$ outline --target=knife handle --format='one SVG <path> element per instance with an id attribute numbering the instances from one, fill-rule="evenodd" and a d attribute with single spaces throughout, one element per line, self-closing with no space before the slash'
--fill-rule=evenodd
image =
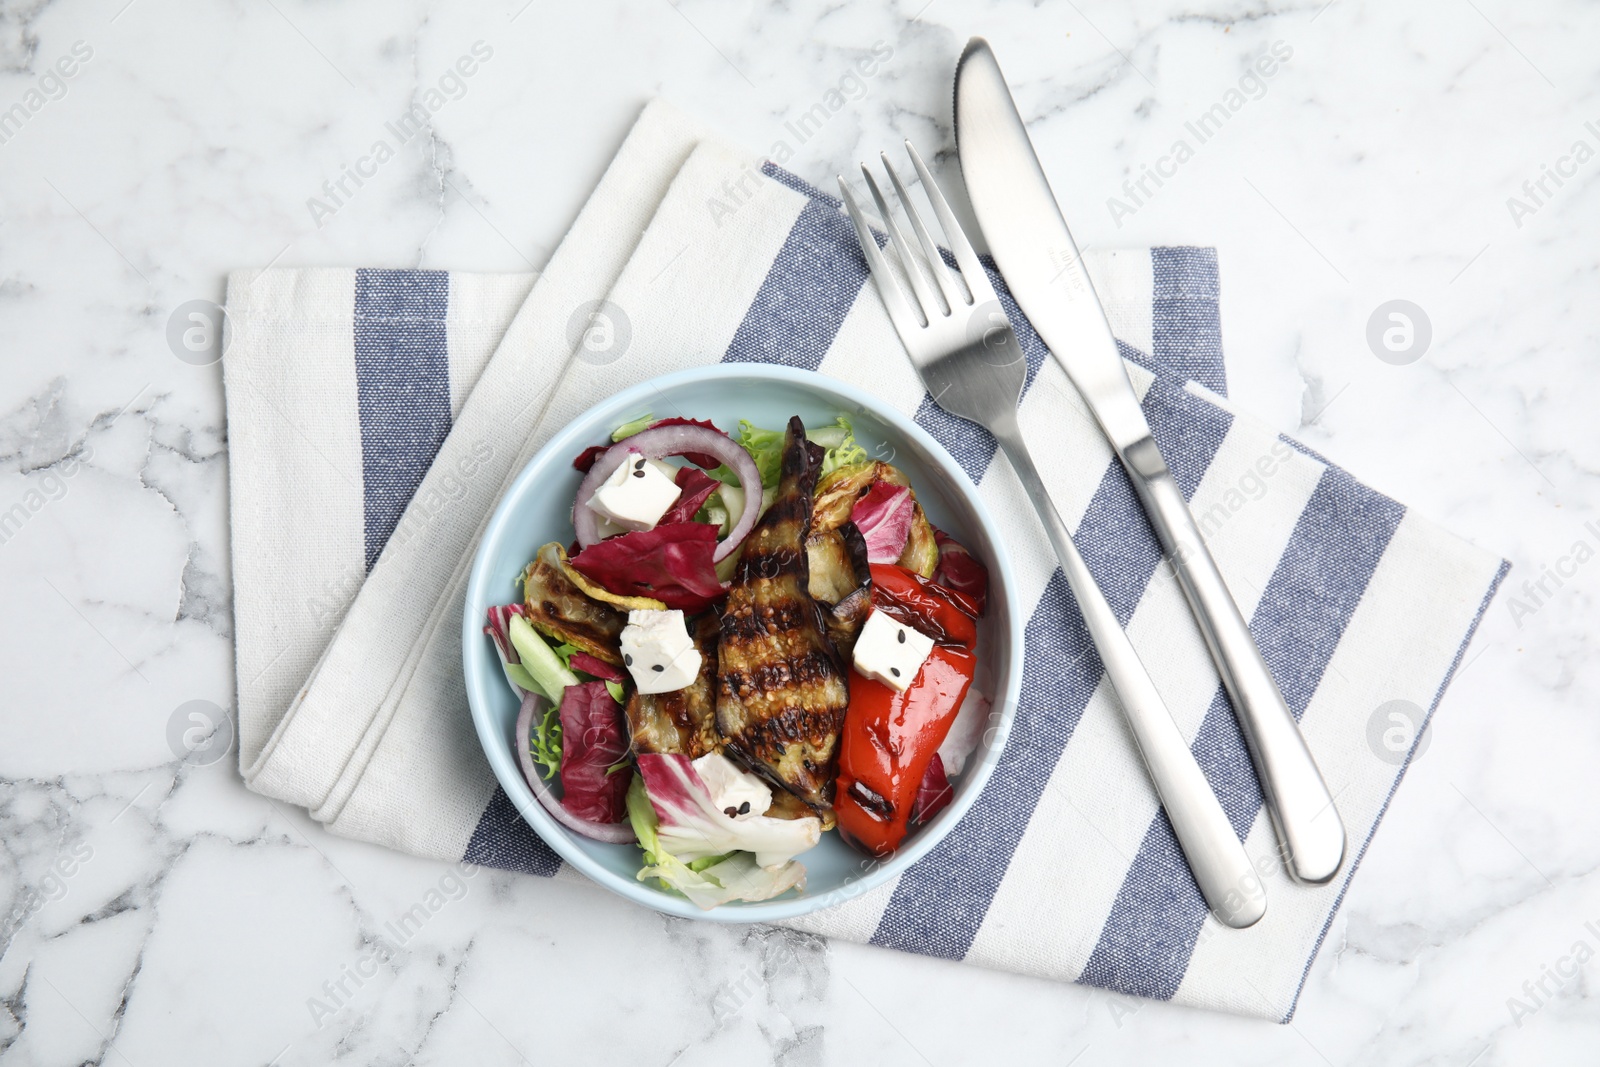
<path id="1" fill-rule="evenodd" d="M 1210 910 L 1225 926 L 1248 928 L 1261 918 L 1266 909 L 1265 887 L 1196 759 L 1117 618 L 1076 547 L 1036 469 L 1013 416 L 990 427 L 1042 521 L 1130 727 L 1134 739 L 1192 873 Z"/>
<path id="2" fill-rule="evenodd" d="M 1264 801 L 1285 854 L 1286 866 L 1295 880 L 1320 885 L 1332 879 L 1342 864 L 1346 845 L 1345 830 L 1327 786 L 1197 526 L 1172 473 L 1152 438 L 1147 435 L 1119 453 L 1194 615 L 1229 696 L 1258 775 Z"/>

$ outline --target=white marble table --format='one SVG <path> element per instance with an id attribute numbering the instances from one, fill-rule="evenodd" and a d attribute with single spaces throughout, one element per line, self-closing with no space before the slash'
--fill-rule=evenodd
<path id="1" fill-rule="evenodd" d="M 1475 1064 L 1594 1062 L 1600 1034 L 1593 953 L 1600 948 L 1596 581 L 1600 382 L 1583 361 L 1600 341 L 1595 240 L 1600 219 L 1600 10 L 1577 2 L 1302 3 L 1124 4 L 712 2 L 426 4 L 25 0 L 0 4 L 0 512 L 23 503 L 0 542 L 0 818 L 3 822 L 0 1059 L 20 1064 L 509 1063 L 964 1063 Z M 182 765 L 169 747 L 169 722 L 187 700 L 232 701 L 227 460 L 219 370 L 177 360 L 166 342 L 169 315 L 189 299 L 221 300 L 226 270 L 271 262 L 531 271 L 544 263 L 645 98 L 661 93 L 756 150 L 789 141 L 789 168 L 816 182 L 904 136 L 949 151 L 949 79 L 960 44 L 977 32 L 994 41 L 1083 244 L 1215 243 L 1222 252 L 1225 344 L 1235 398 L 1403 501 L 1511 558 L 1516 565 L 1316 960 L 1292 1027 L 1212 1015 L 795 935 L 669 920 L 584 889 L 485 871 L 459 882 L 449 869 L 326 835 L 303 815 L 245 791 L 231 762 Z M 336 211 L 308 207 L 419 93 L 480 39 L 495 58 Z M 1407 366 L 1379 361 L 1365 339 L 1371 313 L 1394 298 L 1415 302 L 1431 323 L 1431 346 Z M 802 144 L 785 125 L 840 85 L 854 57 L 877 40 L 894 49 L 879 74 Z M 1276 41 L 1293 55 L 1204 143 L 1186 131 Z M 446 900 L 389 965 L 372 962 L 383 927 L 435 888 Z M 327 983 L 345 991 L 332 1015 L 307 1007 Z"/>

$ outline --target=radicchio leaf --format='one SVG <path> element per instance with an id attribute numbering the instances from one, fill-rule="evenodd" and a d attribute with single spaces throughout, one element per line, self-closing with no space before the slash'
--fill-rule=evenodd
<path id="1" fill-rule="evenodd" d="M 734 820 L 717 808 L 686 754 L 639 753 L 637 759 L 646 790 L 659 822 L 657 833 L 662 847 L 685 863 L 734 851 L 754 852 L 756 864 L 763 868 L 779 868 L 798 854 L 816 845 L 820 838 L 820 819 L 812 815 L 798 819 L 781 819 L 763 815 Z"/>
<path id="2" fill-rule="evenodd" d="M 570 559 L 573 568 L 617 595 L 650 597 L 690 613 L 701 611 L 725 592 L 716 574 L 713 559 L 717 544 L 717 528 L 707 523 L 681 522 L 659 525 L 650 530 L 631 532 L 592 544 Z"/>
<path id="3" fill-rule="evenodd" d="M 935 539 L 939 549 L 939 563 L 933 577 L 934 581 L 947 588 L 963 594 L 971 599 L 981 615 L 985 609 L 988 578 L 987 569 L 970 554 L 965 547 L 942 531 L 935 529 Z"/>
<path id="4" fill-rule="evenodd" d="M 582 672 L 603 680 L 621 682 L 627 678 L 620 668 L 605 662 L 590 654 L 579 650 L 571 653 L 568 665 L 571 669 Z"/>
<path id="5" fill-rule="evenodd" d="M 850 520 L 860 531 L 866 543 L 869 563 L 895 563 L 904 551 L 910 532 L 914 511 L 910 488 L 879 481 L 853 504 Z"/>
<path id="6" fill-rule="evenodd" d="M 598 457 L 609 449 L 610 445 L 596 445 L 588 447 L 575 458 L 572 465 L 576 469 L 583 472 L 588 472 Z"/>
<path id="7" fill-rule="evenodd" d="M 526 605 L 519 603 L 504 605 L 495 605 L 488 608 L 487 613 L 488 623 L 483 630 L 496 644 L 503 658 L 513 664 L 520 663 L 519 656 L 510 644 L 507 629 L 510 615 L 521 615 L 526 617 Z"/>
<path id="8" fill-rule="evenodd" d="M 561 780 L 563 789 L 562 806 L 574 816 L 585 821 L 606 824 L 615 823 L 626 817 L 626 795 L 631 775 L 622 772 L 608 773 L 609 769 L 624 758 L 629 747 L 621 708 L 601 681 L 566 686 L 559 710 L 562 734 Z"/>
<path id="9" fill-rule="evenodd" d="M 928 822 L 949 804 L 953 797 L 953 790 L 948 780 L 941 756 L 935 752 L 920 784 L 913 803 L 910 820 L 913 824 L 922 825 Z"/>
<path id="10" fill-rule="evenodd" d="M 658 838 L 659 819 L 646 791 L 642 776 L 636 776 L 628 792 L 627 804 L 633 832 L 644 855 L 645 866 L 636 874 L 640 881 L 656 878 L 665 886 L 681 893 L 700 908 L 708 910 L 720 904 L 736 900 L 756 902 L 773 898 L 792 888 L 804 888 L 806 871 L 802 864 L 792 860 L 774 868 L 759 867 L 752 853 L 740 851 L 696 870 L 668 851 Z"/>
<path id="11" fill-rule="evenodd" d="M 542 691 L 522 664 L 518 652 L 510 640 L 508 630 L 510 618 L 517 615 L 526 619 L 526 608 L 524 604 L 494 605 L 487 610 L 488 624 L 482 630 L 493 642 L 506 680 L 519 699 L 524 693 Z"/>
<path id="12" fill-rule="evenodd" d="M 722 483 L 693 467 L 682 467 L 677 470 L 674 480 L 680 491 L 679 497 L 660 519 L 658 525 L 672 523 L 692 521 L 708 497 L 720 488 Z"/>

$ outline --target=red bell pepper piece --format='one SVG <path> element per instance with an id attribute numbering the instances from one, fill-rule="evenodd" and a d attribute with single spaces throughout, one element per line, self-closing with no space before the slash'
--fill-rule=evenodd
<path id="1" fill-rule="evenodd" d="M 935 638 L 935 647 L 903 694 L 853 671 L 850 680 L 850 701 L 840 739 L 839 768 L 834 806 L 842 836 L 860 849 L 879 858 L 893 853 L 905 836 L 923 780 L 969 689 L 975 669 L 976 611 L 970 600 L 895 565 L 872 565 L 873 606 Z"/>
<path id="2" fill-rule="evenodd" d="M 904 568 L 890 564 L 871 564 L 872 598 L 874 607 L 934 638 L 937 643 L 955 644 L 970 649 L 976 644 L 976 619 L 981 613 L 977 605 L 966 595 L 947 588 Z"/>

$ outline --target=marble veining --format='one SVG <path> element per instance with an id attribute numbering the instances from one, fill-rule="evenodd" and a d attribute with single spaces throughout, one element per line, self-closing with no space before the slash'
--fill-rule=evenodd
<path id="1" fill-rule="evenodd" d="M 0 515 L 0 663 L 0 1059 L 15 1064 L 629 1063 L 959 1063 L 1502 1064 L 1591 1062 L 1600 1034 L 1595 988 L 1600 919 L 1595 557 L 1600 549 L 1596 278 L 1600 10 L 1584 4 L 1161 1 L 1150 5 L 923 0 L 888 3 L 530 2 L 177 5 L 158 0 L 0 0 Z M 962 42 L 976 32 L 993 42 L 1082 245 L 1195 244 L 1219 247 L 1231 397 L 1416 509 L 1513 560 L 1513 569 L 1313 966 L 1293 1026 L 1275 1026 L 762 928 L 737 929 L 663 918 L 573 883 L 434 864 L 330 836 L 300 813 L 243 790 L 232 761 L 180 756 L 181 709 L 197 700 L 226 709 L 234 693 L 225 433 L 218 367 L 179 359 L 168 326 L 180 304 L 220 299 L 227 270 L 262 264 L 408 266 L 526 272 L 545 263 L 645 98 L 659 94 L 817 185 L 909 137 L 955 181 L 949 81 Z M 493 57 L 330 214 L 311 205 L 480 41 Z M 1428 320 L 1428 348 L 1380 357 L 1383 305 L 1410 300 Z M 800 137 L 793 121 L 836 90 L 844 104 Z M 870 78 L 849 80 L 854 61 L 878 45 L 892 51 Z M 1188 126 L 1221 101 L 1230 116 L 1202 140 Z M 1287 52 L 1273 75 L 1243 83 L 1262 55 Z"/>

